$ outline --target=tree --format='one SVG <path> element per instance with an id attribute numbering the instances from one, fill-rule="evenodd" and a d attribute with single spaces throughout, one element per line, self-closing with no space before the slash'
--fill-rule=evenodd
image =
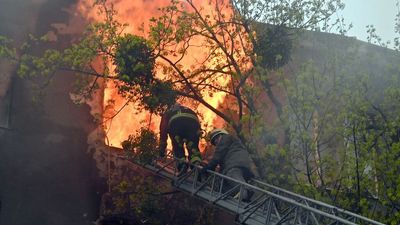
<path id="1" fill-rule="evenodd" d="M 289 102 L 289 108 L 285 108 L 273 89 L 277 78 L 271 71 L 283 66 L 290 58 L 291 48 L 298 32 L 304 29 L 329 31 L 331 15 L 344 7 L 340 0 L 230 1 L 212 1 L 212 13 L 198 6 L 195 1 L 188 0 L 184 2 L 172 1 L 170 6 L 161 9 L 161 16 L 152 19 L 148 33 L 143 37 L 122 33 L 125 26 L 114 19 L 116 11 L 104 1 L 97 1 L 96 4 L 105 17 L 104 21 L 91 24 L 80 41 L 63 50 L 48 49 L 39 57 L 28 53 L 29 47 L 40 41 L 32 37 L 32 42 L 14 49 L 7 38 L 0 38 L 0 55 L 19 62 L 19 75 L 32 77 L 40 74 L 50 77 L 59 70 L 79 72 L 82 84 L 80 92 L 84 97 L 96 88 L 97 79 L 115 80 L 121 94 L 130 102 L 140 102 L 139 107 L 154 113 L 160 113 L 178 98 L 184 98 L 205 106 L 224 120 L 227 124 L 251 149 L 261 172 L 265 172 L 265 155 L 278 152 L 278 162 L 291 163 L 293 174 L 303 192 L 307 192 L 341 205 L 364 213 L 370 209 L 370 201 L 365 201 L 371 196 L 377 196 L 383 209 L 378 212 L 385 216 L 392 212 L 398 213 L 398 185 L 394 176 L 398 173 L 398 134 L 397 104 L 398 100 L 398 81 L 393 79 L 385 89 L 385 98 L 377 100 L 370 96 L 364 97 L 370 84 L 367 78 L 363 83 L 357 82 L 361 77 L 347 76 L 345 72 L 336 77 L 334 72 L 340 69 L 337 58 L 329 59 L 328 72 L 319 71 L 311 64 L 305 66 L 297 75 L 284 80 Z M 257 100 L 264 94 L 268 96 L 285 130 L 285 141 L 291 145 L 286 151 L 271 145 L 266 149 L 255 149 L 267 141 L 260 136 L 266 130 L 262 115 L 263 103 Z M 233 107 L 221 108 L 209 104 L 206 98 L 218 92 L 224 93 Z M 188 51 L 199 48 L 204 55 L 197 60 L 188 64 Z M 336 149 L 335 158 L 323 152 L 332 148 Z M 161 79 L 155 71 L 161 71 L 165 76 Z M 370 123 L 380 126 L 370 130 Z M 298 167 L 299 162 L 304 162 L 305 167 Z M 94 68 L 95 60 L 101 67 Z M 398 221 L 397 213 L 392 221 Z M 300 172 L 305 172 L 305 180 Z M 332 24 L 338 24 L 343 21 L 337 21 Z"/>
<path id="2" fill-rule="evenodd" d="M 20 47 L 18 57 L 16 49 L 8 48 L 8 39 L 2 39 L 2 55 L 21 62 L 19 69 L 21 75 L 34 76 L 38 74 L 48 75 L 58 70 L 71 70 L 88 75 L 99 76 L 110 79 L 117 79 L 124 82 L 121 88 L 122 93 L 129 92 L 137 94 L 144 91 L 134 86 L 154 86 L 154 67 L 162 67 L 167 74 L 166 80 L 172 82 L 177 93 L 181 96 L 193 99 L 207 106 L 233 126 L 239 135 L 241 124 L 204 101 L 204 95 L 218 91 L 222 91 L 235 97 L 238 107 L 238 121 L 244 116 L 244 107 L 251 111 L 257 110 L 248 102 L 245 90 L 259 63 L 253 50 L 253 46 L 261 47 L 268 44 L 268 38 L 273 35 L 263 34 L 260 42 L 256 39 L 254 21 L 262 22 L 277 26 L 281 29 L 285 28 L 298 29 L 315 28 L 320 22 L 328 19 L 337 9 L 342 7 L 339 1 L 303 1 L 283 2 L 278 4 L 274 1 L 261 2 L 253 1 L 214 2 L 214 15 L 208 12 L 204 12 L 192 1 L 188 1 L 184 4 L 176 1 L 171 1 L 171 6 L 161 9 L 162 17 L 152 19 L 148 40 L 130 34 L 120 35 L 125 25 L 114 20 L 115 10 L 106 6 L 106 1 L 97 1 L 96 4 L 105 15 L 105 22 L 91 24 L 83 36 L 82 40 L 63 51 L 49 50 L 45 51 L 41 58 L 24 53 L 30 45 L 26 44 Z M 181 62 L 187 55 L 188 48 L 194 48 L 192 42 L 198 36 L 202 41 L 200 47 L 208 50 L 204 62 L 190 64 L 190 69 L 184 70 Z M 104 63 L 111 61 L 116 65 L 115 74 L 111 73 L 111 69 L 105 65 L 101 73 L 95 71 L 92 62 L 96 57 L 100 57 Z M 230 80 L 231 84 L 226 87 L 216 86 L 216 82 L 221 76 Z M 155 64 L 155 59 L 163 59 L 161 63 Z M 273 55 L 262 54 L 272 58 Z M 200 92 L 204 87 L 207 91 Z M 32 38 L 35 43 L 39 40 Z M 264 59 L 263 64 L 269 63 Z M 252 10 L 257 5 L 257 9 Z"/>
<path id="3" fill-rule="evenodd" d="M 28 44 L 17 50 L 9 47 L 6 39 L 2 41 L 1 54 L 19 62 L 19 73 L 23 76 L 52 75 L 58 70 L 70 70 L 85 75 L 82 79 L 83 83 L 80 93 L 87 93 L 96 88 L 96 83 L 85 85 L 101 78 L 116 81 L 121 94 L 130 102 L 140 103 L 139 107 L 146 109 L 153 113 L 160 113 L 178 98 L 189 99 L 197 104 L 203 105 L 224 120 L 257 157 L 261 158 L 259 152 L 254 149 L 255 143 L 250 139 L 266 128 L 255 128 L 262 125 L 260 108 L 265 106 L 256 101 L 265 91 L 282 121 L 282 104 L 273 91 L 273 79 L 270 75 L 270 69 L 282 66 L 290 57 L 291 45 L 296 33 L 303 29 L 316 29 L 327 30 L 330 18 L 338 10 L 342 9 L 343 5 L 340 0 L 303 1 L 297 0 L 279 1 L 275 0 L 263 1 L 210 1 L 211 12 L 198 6 L 200 1 L 171 1 L 171 5 L 161 9 L 161 16 L 152 19 L 147 37 L 141 37 L 122 33 L 126 25 L 114 20 L 115 10 L 104 0 L 98 0 L 95 5 L 105 17 L 104 21 L 90 25 L 80 41 L 61 51 L 48 48 L 41 56 L 25 54 Z M 233 107 L 221 108 L 212 105 L 206 100 L 218 92 L 224 94 Z M 188 52 L 199 50 L 203 55 L 190 63 Z M 101 70 L 94 67 L 94 59 L 100 60 Z M 154 71 L 161 71 L 165 76 L 160 79 Z M 116 66 L 115 70 L 110 66 L 109 61 Z M 261 171 L 264 167 L 258 162 Z M 269 26 L 260 26 L 261 22 Z"/>
<path id="4" fill-rule="evenodd" d="M 147 38 L 122 33 L 125 25 L 114 20 L 115 11 L 103 1 L 97 1 L 96 5 L 105 16 L 104 22 L 91 24 L 80 41 L 63 50 L 48 49 L 40 57 L 26 53 L 31 44 L 26 44 L 15 50 L 9 46 L 9 40 L 3 38 L 0 54 L 19 62 L 19 75 L 24 76 L 35 76 L 39 74 L 50 77 L 58 70 L 70 70 L 85 75 L 81 77 L 83 84 L 80 93 L 88 93 L 96 88 L 96 79 L 116 80 L 120 93 L 132 102 L 139 102 L 141 107 L 155 113 L 161 112 L 178 97 L 188 98 L 207 107 L 227 122 L 244 142 L 251 146 L 261 172 L 264 173 L 263 152 L 253 150 L 257 144 L 255 140 L 264 131 L 260 108 L 260 104 L 255 100 L 265 91 L 273 104 L 280 118 L 284 122 L 282 104 L 272 90 L 273 84 L 270 70 L 283 65 L 289 59 L 292 40 L 300 29 L 318 29 L 320 24 L 322 30 L 328 29 L 328 22 L 333 13 L 344 6 L 337 0 L 311 1 L 235 1 L 229 2 L 217 1 L 213 2 L 213 13 L 200 8 L 192 1 L 180 2 L 172 1 L 171 6 L 161 9 L 161 16 L 152 20 Z M 220 109 L 209 104 L 204 98 L 217 92 L 224 92 L 235 106 L 229 109 Z M 188 57 L 187 53 L 190 48 L 201 48 L 206 50 L 201 61 L 184 66 L 183 62 Z M 157 78 L 154 73 L 155 69 L 161 69 L 166 76 L 162 79 Z M 102 66 L 101 71 L 92 64 L 96 58 Z M 220 85 L 220 80 L 228 80 L 228 84 Z M 109 61 L 116 66 L 114 70 L 109 65 Z M 40 40 L 32 38 L 32 42 L 36 43 Z M 85 85 L 92 80 L 94 85 Z"/>
<path id="5" fill-rule="evenodd" d="M 393 191 L 399 188 L 398 179 L 391 175 L 398 173 L 399 111 L 398 107 L 400 86 L 399 80 L 400 70 L 397 64 L 399 57 L 398 53 L 374 46 L 365 44 L 357 43 L 353 40 L 332 40 L 328 43 L 322 43 L 323 46 L 316 45 L 319 50 L 318 57 L 312 58 L 301 66 L 300 71 L 291 79 L 287 79 L 283 82 L 288 98 L 287 113 L 290 124 L 291 145 L 289 151 L 296 188 L 300 192 L 389 224 L 395 224 L 399 223 L 398 212 L 398 206 L 399 198 L 392 195 Z M 368 54 L 362 53 L 363 49 L 368 49 Z"/>

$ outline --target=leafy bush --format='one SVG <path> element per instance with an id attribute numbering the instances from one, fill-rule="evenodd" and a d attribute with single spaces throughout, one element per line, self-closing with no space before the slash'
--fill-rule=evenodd
<path id="1" fill-rule="evenodd" d="M 149 45 L 145 39 L 141 37 L 130 34 L 125 35 L 117 39 L 117 43 L 115 55 L 113 63 L 116 66 L 115 71 L 119 79 L 129 85 L 148 85 L 153 80 L 154 76 L 153 70 L 155 62 L 155 58 L 151 49 Z"/>
<path id="2" fill-rule="evenodd" d="M 177 98 L 177 93 L 173 90 L 173 86 L 171 82 L 163 82 L 158 80 L 154 80 L 156 81 L 144 91 L 142 99 L 142 102 L 145 109 L 148 110 L 153 113 L 159 114 L 163 112 L 175 103 Z"/>
<path id="3" fill-rule="evenodd" d="M 151 163 L 153 159 L 157 156 L 157 148 L 158 144 L 157 139 L 155 132 L 147 128 L 142 128 L 134 135 L 130 135 L 127 140 L 123 141 L 121 144 L 128 156 L 130 158 L 137 162 L 145 164 Z"/>

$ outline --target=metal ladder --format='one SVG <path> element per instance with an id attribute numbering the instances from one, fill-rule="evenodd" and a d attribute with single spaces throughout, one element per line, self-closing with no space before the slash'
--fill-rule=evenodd
<path id="1" fill-rule="evenodd" d="M 190 170 L 179 177 L 176 168 L 177 159 L 169 156 L 165 159 L 157 160 L 149 164 L 133 163 L 138 164 L 147 169 L 166 179 L 171 180 L 173 185 L 179 190 L 190 194 L 226 210 L 236 215 L 236 220 L 239 224 L 258 225 L 280 224 L 285 225 L 291 224 L 296 225 L 323 225 L 327 224 L 332 225 L 347 224 L 345 225 L 364 224 L 384 225 L 384 224 L 367 218 L 343 209 L 318 201 L 303 196 L 269 184 L 254 179 L 248 184 L 209 170 L 204 178 L 199 176 L 200 167 L 192 165 Z M 241 193 L 245 188 L 254 193 L 250 201 L 245 202 L 241 197 L 237 198 L 232 197 L 234 194 Z M 226 184 L 227 180 L 232 181 L 236 185 L 229 190 L 226 190 Z"/>

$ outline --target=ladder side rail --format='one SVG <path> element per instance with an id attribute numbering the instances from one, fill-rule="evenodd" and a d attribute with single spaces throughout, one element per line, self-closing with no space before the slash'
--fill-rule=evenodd
<path id="1" fill-rule="evenodd" d="M 261 181 L 254 179 L 252 179 L 252 182 L 256 182 L 256 183 L 267 187 L 289 195 L 290 196 L 296 197 L 313 203 L 322 207 L 325 207 L 332 210 L 333 206 L 323 202 L 298 194 L 287 190 Z"/>
<path id="2" fill-rule="evenodd" d="M 352 225 L 356 224 L 342 218 L 314 208 L 307 205 L 304 205 L 290 198 L 271 192 L 249 184 L 245 182 L 239 181 L 227 176 L 214 171 L 208 170 L 207 172 L 213 175 L 222 179 L 221 185 L 219 193 L 222 194 L 222 187 L 225 180 L 229 180 L 234 183 L 245 186 L 249 189 L 257 190 L 258 191 L 274 197 L 279 200 L 283 201 L 291 205 L 295 205 L 303 208 L 311 213 L 315 213 L 321 216 L 327 217 L 334 220 L 339 221 L 345 224 Z M 179 179 L 179 182 L 183 182 L 186 181 L 190 182 L 189 178 L 191 174 L 198 173 L 200 167 L 193 165 L 194 171 L 188 173 L 183 179 Z M 229 193 L 225 193 L 220 196 L 214 200 L 214 203 L 226 197 Z M 193 179 L 190 181 L 197 183 L 197 179 Z M 195 190 L 192 190 L 190 192 L 194 194 Z M 240 201 L 236 202 L 239 206 Z M 195 185 L 193 184 L 190 186 L 194 187 Z M 172 160 L 177 160 L 176 158 Z M 299 195 L 297 196 L 304 197 Z"/>
<path id="3" fill-rule="evenodd" d="M 344 224 L 352 225 L 356 225 L 353 223 L 345 219 L 328 213 L 320 210 L 300 203 L 290 198 L 282 196 L 272 192 L 265 190 L 242 181 L 236 180 L 232 178 L 214 171 L 208 170 L 207 172 L 223 178 L 225 180 L 229 180 L 238 184 L 244 185 L 245 186 L 249 189 L 255 190 L 257 191 L 273 197 L 276 199 L 280 200 L 291 205 L 298 206 L 304 209 L 304 210 L 312 212 L 322 216 L 327 217 L 331 219 L 336 220 Z"/>
<path id="4" fill-rule="evenodd" d="M 385 224 L 375 221 L 363 216 L 356 214 L 352 212 L 326 203 L 313 199 L 301 195 L 273 185 L 254 179 L 252 179 L 252 182 L 256 182 L 256 183 L 279 191 L 295 197 L 299 198 L 317 205 L 326 208 L 332 212 L 340 213 L 345 214 L 348 216 L 355 217 L 359 220 L 362 221 L 377 225 L 385 225 Z"/>
<path id="5" fill-rule="evenodd" d="M 219 193 L 222 193 L 222 186 L 225 180 L 229 180 L 232 182 L 245 187 L 248 189 L 257 191 L 273 197 L 279 200 L 287 203 L 293 205 L 300 207 L 307 211 L 335 220 L 344 224 L 352 225 L 356 223 L 354 223 L 349 221 L 350 217 L 345 219 L 327 212 L 321 210 L 317 208 L 312 207 L 307 204 L 303 204 L 290 198 L 261 188 L 232 178 L 214 171 L 207 170 L 207 173 L 212 174 L 216 177 L 220 177 L 222 180 L 220 189 Z M 304 200 L 329 209 L 335 212 L 344 214 L 362 221 L 377 225 L 384 225 L 384 224 L 367 218 L 362 216 L 340 208 L 332 206 L 323 202 L 318 201 L 289 191 L 266 183 L 253 179 L 253 181 L 259 184 L 279 191 L 297 198 L 304 199 Z M 159 174 L 166 178 L 171 179 L 176 179 L 176 170 L 172 171 L 166 170 L 167 166 L 163 167 L 160 172 L 160 169 L 150 164 L 144 164 L 127 160 L 130 162 L 141 165 L 141 166 Z M 192 165 L 194 169 L 193 173 L 189 173 L 185 180 L 192 174 L 195 174 L 196 178 L 200 167 Z M 168 157 L 169 160 L 177 161 L 177 159 L 173 157 Z M 197 178 L 196 179 L 192 179 L 192 182 L 198 182 Z M 197 189 L 193 187 L 192 193 Z M 196 183 L 191 186 L 196 187 Z M 169 163 L 170 166 L 173 163 Z M 189 178 L 187 181 L 190 182 Z M 163 171 L 165 173 L 160 173 Z M 240 204 L 240 201 L 237 202 Z"/>
<path id="6" fill-rule="evenodd" d="M 158 175 L 165 178 L 169 180 L 173 180 L 175 176 L 166 170 L 158 171 L 157 172 L 158 168 L 155 167 L 150 165 L 146 165 L 142 167 L 152 171 L 153 172 L 157 175 Z"/>
<path id="7" fill-rule="evenodd" d="M 238 215 L 238 219 L 241 215 L 245 216 L 244 214 L 248 213 L 249 214 L 246 218 L 246 220 L 251 218 L 256 220 L 256 218 L 265 218 L 265 213 L 258 209 L 262 207 L 266 203 L 257 203 L 257 205 L 253 211 L 249 213 L 250 209 L 246 209 L 247 205 L 241 204 L 241 198 L 239 198 L 239 201 L 227 198 L 236 191 L 243 186 L 244 183 L 240 184 L 236 182 L 229 177 L 223 176 L 219 173 L 211 173 L 204 182 L 195 181 L 197 180 L 196 173 L 196 169 L 188 173 L 196 176 L 193 177 L 187 176 L 175 182 L 176 187 L 188 193 L 210 202 L 224 209 L 229 211 L 234 214 Z M 236 185 L 229 188 L 231 189 L 223 192 L 224 185 L 226 179 L 232 180 Z M 218 180 L 218 185 L 215 184 L 215 180 Z M 201 183 L 197 185 L 197 186 L 192 183 Z M 210 181 L 212 182 L 210 187 Z M 193 187 L 197 187 L 194 190 Z"/>

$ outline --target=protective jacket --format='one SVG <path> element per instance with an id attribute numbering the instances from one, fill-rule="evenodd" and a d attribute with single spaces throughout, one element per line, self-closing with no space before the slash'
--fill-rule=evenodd
<path id="1" fill-rule="evenodd" d="M 186 144 L 189 154 L 189 158 L 192 162 L 201 160 L 200 157 L 200 153 L 198 148 L 200 133 L 200 124 L 196 113 L 192 110 L 184 106 L 177 104 L 170 108 L 167 112 L 162 115 L 160 126 L 160 144 L 159 151 L 161 156 L 165 155 L 165 151 L 167 146 L 168 133 L 170 137 L 172 142 L 174 155 L 178 158 L 183 158 L 185 157 L 183 145 Z"/>
<path id="2" fill-rule="evenodd" d="M 214 154 L 207 166 L 207 170 L 208 169 L 214 170 L 217 165 L 221 165 L 220 166 L 221 173 L 226 174 L 226 172 L 233 168 L 239 168 L 243 169 L 246 179 L 253 177 L 254 175 L 251 169 L 251 161 L 250 156 L 248 152 L 239 139 L 229 134 L 223 134 L 220 141 L 216 146 Z"/>

